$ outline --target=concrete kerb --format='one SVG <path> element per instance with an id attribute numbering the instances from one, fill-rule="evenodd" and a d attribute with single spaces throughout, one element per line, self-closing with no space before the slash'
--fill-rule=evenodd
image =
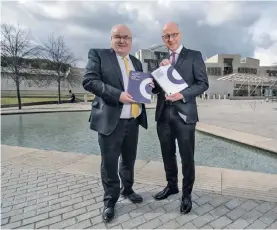
<path id="1" fill-rule="evenodd" d="M 37 110 L 31 111 L 17 111 L 15 112 L 11 111 L 5 112 L 1 112 L 1 115 L 26 115 L 30 114 L 47 113 L 56 113 L 73 112 L 88 112 L 92 111 L 90 109 L 86 109 L 78 110 L 74 109 L 76 110 L 44 110 L 46 111 L 41 110 L 35 111 Z"/>
<path id="2" fill-rule="evenodd" d="M 256 148 L 267 151 L 273 154 L 277 154 L 277 140 L 248 133 L 246 133 L 229 129 L 224 128 L 199 122 L 197 125 L 196 129 L 200 132 L 214 136 L 220 138 L 233 142 Z"/>
<path id="3" fill-rule="evenodd" d="M 33 109 L 29 109 L 23 110 L 25 109 L 19 110 L 14 110 L 8 111 L 10 110 L 2 110 L 1 108 L 1 115 L 19 115 L 28 114 L 45 113 L 49 113 L 66 112 L 89 112 L 91 111 L 90 107 L 89 109 L 55 109 L 51 109 L 47 108 L 45 109 L 37 108 L 39 109 L 31 108 Z M 145 107 L 148 109 L 155 109 L 156 107 L 152 105 L 150 105 Z"/>

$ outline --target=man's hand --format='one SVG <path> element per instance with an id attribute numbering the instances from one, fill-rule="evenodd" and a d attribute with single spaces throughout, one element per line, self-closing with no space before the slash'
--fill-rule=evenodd
<path id="1" fill-rule="evenodd" d="M 170 60 L 168 59 L 163 59 L 160 64 L 160 66 L 165 66 L 171 64 Z"/>
<path id="2" fill-rule="evenodd" d="M 133 98 L 130 94 L 126 92 L 122 92 L 120 96 L 120 97 L 119 101 L 125 104 L 134 103 L 135 103 L 135 101 L 131 99 Z"/>
<path id="3" fill-rule="evenodd" d="M 169 96 L 166 96 L 166 100 L 174 102 L 180 100 L 184 98 L 182 94 L 180 93 L 176 93 Z"/>
<path id="4" fill-rule="evenodd" d="M 151 79 L 151 83 L 148 84 L 153 88 L 155 88 L 155 85 L 153 79 Z"/>

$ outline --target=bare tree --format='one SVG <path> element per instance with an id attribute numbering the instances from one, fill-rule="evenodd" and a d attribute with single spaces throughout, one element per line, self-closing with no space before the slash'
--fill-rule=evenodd
<path id="1" fill-rule="evenodd" d="M 20 84 L 23 79 L 34 81 L 37 79 L 32 76 L 37 73 L 29 71 L 24 64 L 24 61 L 29 58 L 32 58 L 38 55 L 38 51 L 37 47 L 31 47 L 30 42 L 30 35 L 28 31 L 26 31 L 19 26 L 17 27 L 5 23 L 1 25 L 1 58 L 2 74 L 6 75 L 12 78 L 15 83 L 16 87 L 18 103 L 18 108 L 21 109 L 22 107 L 20 92 Z"/>
<path id="2" fill-rule="evenodd" d="M 79 75 L 77 73 L 72 67 L 75 66 L 76 62 L 81 59 L 76 58 L 74 55 L 66 45 L 62 36 L 56 38 L 53 34 L 47 39 L 49 40 L 40 47 L 42 58 L 48 61 L 50 68 L 54 73 L 49 75 L 51 75 L 51 80 L 56 80 L 58 87 L 58 104 L 61 100 L 61 91 L 60 93 L 61 85 L 61 81 L 67 81 L 71 85 L 80 84 L 81 80 Z"/>

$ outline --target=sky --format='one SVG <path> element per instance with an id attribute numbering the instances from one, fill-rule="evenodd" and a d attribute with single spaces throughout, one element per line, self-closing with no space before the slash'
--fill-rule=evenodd
<path id="1" fill-rule="evenodd" d="M 182 44 L 187 48 L 201 51 L 204 59 L 220 53 L 239 54 L 245 57 L 251 57 L 260 59 L 260 65 L 271 65 L 277 62 L 277 12 L 277 2 L 271 1 L 235 1 L 231 2 L 225 1 L 190 1 L 172 1 L 168 0 L 148 1 L 32 1 L 23 0 L 19 1 L 2 1 L 1 16 L 1 22 L 18 25 L 30 31 L 31 40 L 33 44 L 40 44 L 47 41 L 48 35 L 63 36 L 67 45 L 75 55 L 82 59 L 76 65 L 81 68 L 85 67 L 89 49 L 94 48 L 110 48 L 110 31 L 113 25 L 122 23 L 130 27 L 133 33 L 133 41 L 132 54 L 139 49 L 147 48 L 155 44 L 162 44 L 161 33 L 163 25 L 170 21 L 177 22 L 182 33 Z"/>

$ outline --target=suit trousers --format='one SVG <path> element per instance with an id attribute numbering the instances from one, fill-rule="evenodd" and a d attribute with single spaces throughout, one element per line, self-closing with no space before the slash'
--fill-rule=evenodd
<path id="1" fill-rule="evenodd" d="M 182 164 L 182 172 L 183 176 L 182 187 L 183 196 L 187 196 L 191 194 L 193 186 L 195 179 L 195 165 L 194 161 L 195 139 L 195 128 L 196 124 L 187 124 L 181 117 L 178 113 L 173 105 L 165 104 L 164 109 L 162 113 L 160 118 L 157 123 L 157 130 L 158 136 L 160 143 L 166 177 L 168 187 L 178 187 L 178 169 L 176 155 L 176 138 L 178 144 L 180 156 Z"/>
<path id="2" fill-rule="evenodd" d="M 119 123 L 115 129 L 110 135 L 106 135 L 98 134 L 98 140 L 100 148 L 101 154 L 101 177 L 102 183 L 104 190 L 104 203 L 106 207 L 113 207 L 118 200 L 120 193 L 120 178 L 122 183 L 121 194 L 130 194 L 133 192 L 132 188 L 134 181 L 134 168 L 137 152 L 137 148 L 139 129 L 138 120 L 133 118 L 129 119 L 120 119 Z M 118 166 L 119 156 L 120 158 L 119 171 Z"/>

